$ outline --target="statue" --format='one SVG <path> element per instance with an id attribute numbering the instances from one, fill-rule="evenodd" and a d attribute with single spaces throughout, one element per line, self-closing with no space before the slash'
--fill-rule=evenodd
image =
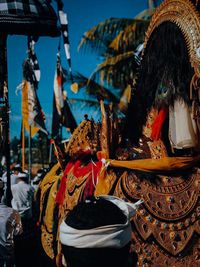
<path id="1" fill-rule="evenodd" d="M 136 87 L 133 92 L 132 99 L 124 127 L 120 130 L 121 125 L 117 119 L 113 119 L 110 112 L 106 113 L 102 99 L 100 103 L 102 112 L 102 123 L 99 125 L 87 119 L 76 129 L 67 147 L 66 152 L 71 157 L 61 175 L 55 176 L 60 166 L 56 165 L 43 181 L 40 186 L 41 194 L 41 212 L 40 221 L 42 232 L 42 243 L 47 255 L 53 259 L 60 251 L 57 232 L 58 226 L 64 215 L 78 202 L 93 194 L 97 196 L 103 194 L 114 195 L 133 203 L 140 199 L 144 199 L 143 203 L 132 221 L 132 247 L 138 256 L 138 266 L 199 266 L 200 260 L 199 252 L 200 212 L 199 200 L 200 176 L 199 164 L 200 160 L 200 29 L 200 5 L 199 1 L 179 0 L 165 0 L 157 10 L 153 16 L 146 34 L 141 68 Z"/>

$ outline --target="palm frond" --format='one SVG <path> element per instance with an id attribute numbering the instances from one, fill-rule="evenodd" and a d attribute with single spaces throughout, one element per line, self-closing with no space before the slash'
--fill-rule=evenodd
<path id="1" fill-rule="evenodd" d="M 83 98 L 85 99 L 77 98 L 68 98 L 68 102 L 72 105 L 73 105 L 77 104 L 81 106 L 81 108 L 85 108 L 85 106 L 90 107 L 94 107 L 99 108 L 99 102 L 97 100 L 91 99 L 87 99 Z"/>
<path id="2" fill-rule="evenodd" d="M 145 33 L 149 24 L 149 20 L 137 19 L 133 19 L 135 20 L 122 31 L 119 34 L 115 39 L 111 42 L 109 47 L 115 51 L 119 52 L 117 53 L 122 53 L 127 51 L 131 51 L 135 50 L 138 46 L 140 44 L 144 42 Z"/>
<path id="3" fill-rule="evenodd" d="M 123 18 L 110 18 L 98 24 L 91 29 L 86 32 L 83 37 L 79 45 L 78 50 L 79 50 L 84 47 L 85 48 L 89 48 L 94 52 L 99 52 L 100 54 L 105 53 L 107 53 L 107 49 L 114 38 L 123 30 L 129 25 L 133 22 L 133 19 Z"/>
<path id="4" fill-rule="evenodd" d="M 100 80 L 101 82 L 102 83 L 107 84 L 115 88 L 120 88 L 122 92 L 125 88 L 126 88 L 128 84 L 136 78 L 138 72 L 138 68 L 139 66 L 137 58 L 135 56 L 134 52 L 130 51 L 113 57 L 107 58 L 103 63 L 98 65 L 97 69 L 95 70 L 91 76 L 89 83 L 90 85 L 90 82 L 95 80 L 96 81 Z"/>
<path id="5" fill-rule="evenodd" d="M 96 82 L 94 81 L 96 80 L 89 79 L 83 75 L 77 72 L 73 74 L 73 79 L 78 85 L 79 89 L 84 88 L 85 88 L 87 94 L 94 97 L 98 97 L 100 96 L 110 102 L 117 103 L 119 102 L 119 97 L 117 96 L 104 86 L 101 85 Z"/>

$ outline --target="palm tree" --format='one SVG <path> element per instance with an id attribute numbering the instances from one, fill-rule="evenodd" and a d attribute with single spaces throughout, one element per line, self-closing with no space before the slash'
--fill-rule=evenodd
<path id="1" fill-rule="evenodd" d="M 141 45 L 144 41 L 144 37 L 152 15 L 159 1 L 148 0 L 148 8 L 132 19 L 124 18 L 111 18 L 104 21 L 95 26 L 84 34 L 79 46 L 79 50 L 91 50 L 99 54 L 104 60 L 103 62 L 99 64 L 91 75 L 89 79 L 79 74 L 74 74 L 74 80 L 78 83 L 79 88 L 86 87 L 87 92 L 91 95 L 96 95 L 101 94 L 109 101 L 115 103 L 119 103 L 120 99 L 128 88 L 130 89 L 135 83 L 140 63 L 140 52 Z"/>

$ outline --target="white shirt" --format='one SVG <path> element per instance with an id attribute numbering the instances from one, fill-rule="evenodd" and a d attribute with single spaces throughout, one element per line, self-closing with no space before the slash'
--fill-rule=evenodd
<path id="1" fill-rule="evenodd" d="M 19 181 L 18 183 L 12 186 L 11 187 L 13 198 L 11 202 L 13 209 L 17 210 L 21 216 L 21 217 L 26 218 L 30 218 L 32 215 L 32 205 L 34 190 L 31 186 L 23 181 Z"/>
<path id="2" fill-rule="evenodd" d="M 13 185 L 17 183 L 18 176 L 15 174 L 11 173 L 10 176 L 11 185 Z M 6 172 L 2 175 L 2 179 L 5 184 L 7 184 L 7 172 Z"/>

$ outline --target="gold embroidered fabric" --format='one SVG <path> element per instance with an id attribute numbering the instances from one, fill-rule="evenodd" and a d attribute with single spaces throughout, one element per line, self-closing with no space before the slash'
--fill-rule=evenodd
<path id="1" fill-rule="evenodd" d="M 49 173 L 45 176 L 40 185 L 39 188 L 41 190 L 40 201 L 40 211 L 41 235 L 41 239 L 44 250 L 48 256 L 52 259 L 54 258 L 53 243 L 54 238 L 52 230 L 53 222 L 53 214 L 55 206 L 55 198 L 58 187 L 58 183 L 61 177 L 61 176 L 56 175 L 56 173 L 60 168 L 60 167 L 59 163 L 52 167 L 52 168 Z M 46 198 L 46 203 L 45 201 Z"/>

